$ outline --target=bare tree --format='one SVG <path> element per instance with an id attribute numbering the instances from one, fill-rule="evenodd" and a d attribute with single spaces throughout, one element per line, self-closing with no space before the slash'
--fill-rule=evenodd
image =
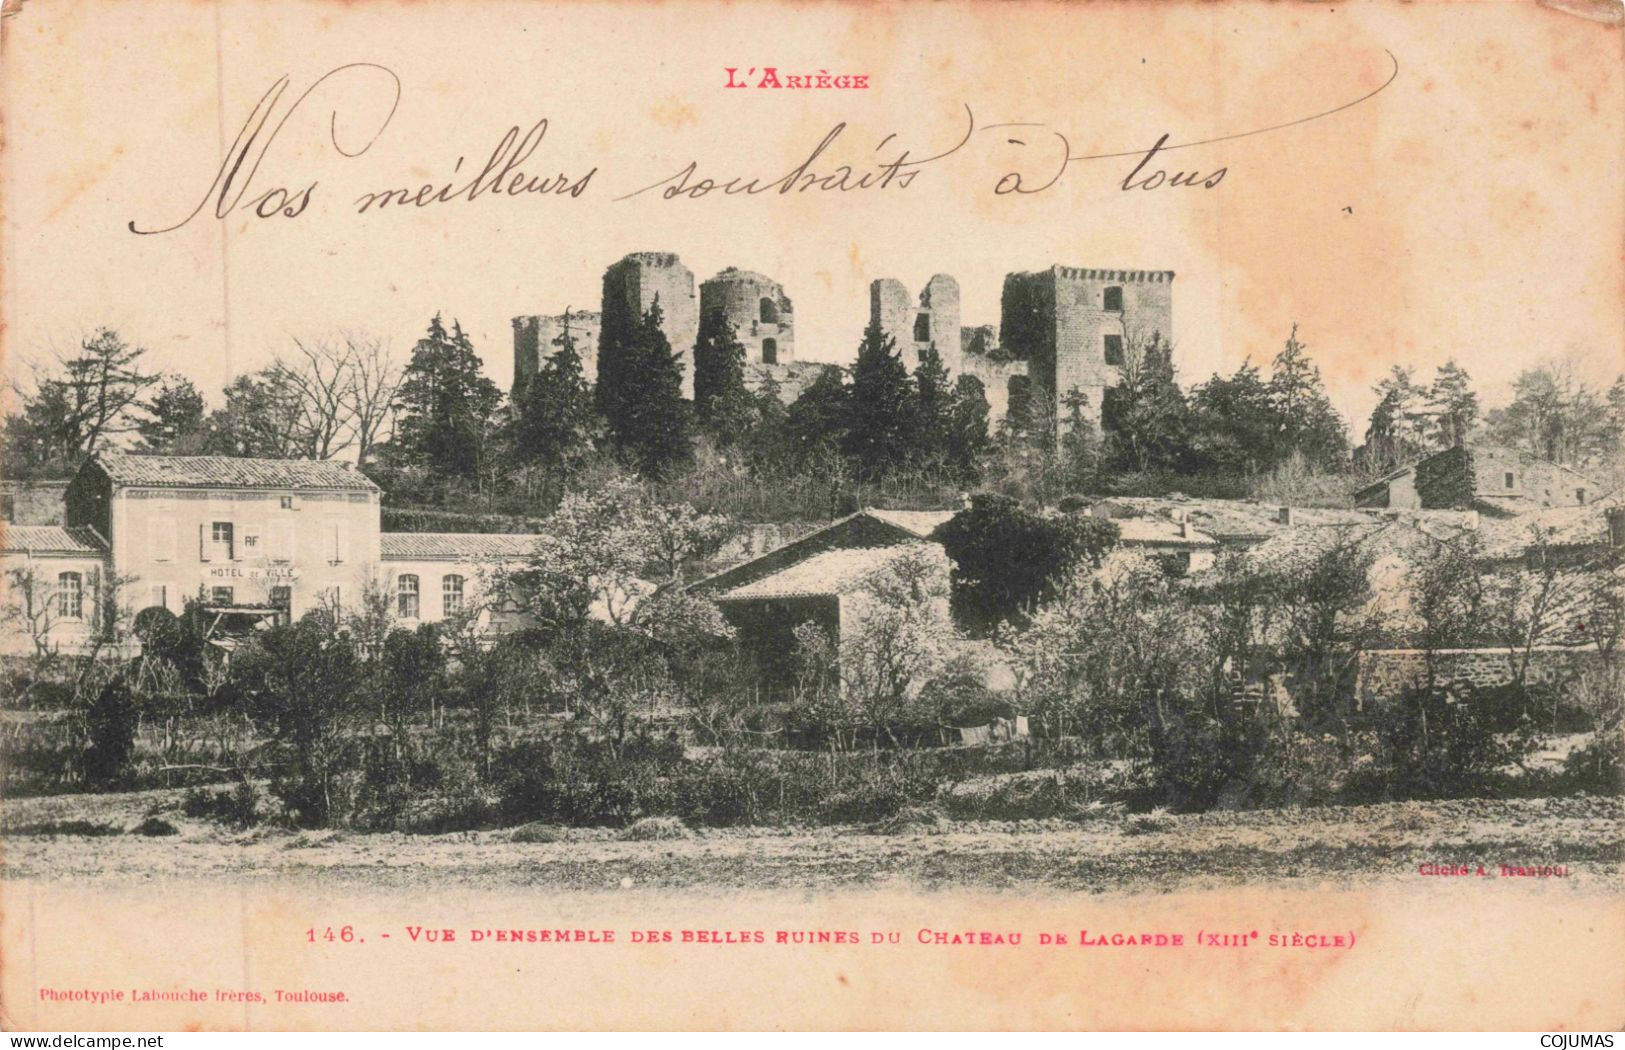
<path id="1" fill-rule="evenodd" d="M 402 369 L 380 337 L 364 333 L 352 333 L 345 336 L 352 375 L 349 408 L 359 467 L 367 464 L 376 445 L 387 438 L 385 428 L 393 420 L 393 406 L 402 378 Z"/>
<path id="2" fill-rule="evenodd" d="M 353 414 L 355 375 L 354 359 L 349 347 L 330 340 L 307 342 L 294 338 L 297 354 L 290 360 L 279 359 L 273 367 L 296 396 L 300 442 L 313 458 L 329 459 L 354 445 Z"/>

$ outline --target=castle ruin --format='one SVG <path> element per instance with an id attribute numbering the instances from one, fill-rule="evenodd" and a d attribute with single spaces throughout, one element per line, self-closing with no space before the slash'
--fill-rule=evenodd
<path id="1" fill-rule="evenodd" d="M 552 316 L 532 315 L 514 317 L 512 321 L 514 332 L 514 363 L 512 395 L 515 405 L 523 397 L 525 389 L 542 364 L 555 353 L 566 325 L 566 314 Z M 569 311 L 567 316 L 569 329 L 582 363 L 583 374 L 591 382 L 597 374 L 597 355 L 601 317 L 600 313 L 583 311 Z"/>
<path id="2" fill-rule="evenodd" d="M 1124 364 L 1159 336 L 1165 340 L 1171 335 L 1171 271 L 1113 270 L 1056 266 L 1042 271 L 1007 274 L 1003 285 L 1000 329 L 1001 351 L 1012 359 L 1027 362 L 1032 393 L 1054 417 L 1058 429 L 1064 425 L 1068 402 L 1074 392 L 1082 396 L 1082 416 L 1098 426 L 1105 390 L 1122 382 Z"/>
<path id="3" fill-rule="evenodd" d="M 674 351 L 681 355 L 684 364 L 683 397 L 693 399 L 693 350 L 697 336 L 699 315 L 693 274 L 675 253 L 639 252 L 627 255 L 606 270 L 603 279 L 603 295 L 598 344 L 604 345 L 613 339 L 625 339 L 658 297 L 662 315 L 661 328 Z M 596 382 L 596 367 L 592 374 Z"/>

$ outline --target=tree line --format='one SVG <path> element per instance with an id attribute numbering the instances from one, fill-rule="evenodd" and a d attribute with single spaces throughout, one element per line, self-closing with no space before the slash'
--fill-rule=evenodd
<path id="1" fill-rule="evenodd" d="M 1625 429 L 1625 380 L 1594 390 L 1563 364 L 1542 363 L 1520 374 L 1510 403 L 1484 411 L 1467 370 L 1448 360 L 1425 385 L 1405 366 L 1396 366 L 1375 385 L 1377 404 L 1356 449 L 1295 326 L 1266 367 L 1246 361 L 1233 372 L 1182 387 L 1174 365 L 1174 347 L 1159 333 L 1127 333 L 1120 379 L 1095 405 L 1077 388 L 1042 397 L 1030 382 L 1012 384 L 1006 416 L 993 425 L 987 393 L 975 375 L 953 375 L 934 345 L 910 368 L 894 342 L 873 324 L 864 329 L 851 367 L 827 366 L 788 404 L 771 376 L 749 376 L 740 337 L 719 311 L 702 317 L 693 353 L 693 400 L 683 397 L 685 356 L 668 342 L 658 298 L 646 312 L 601 333 L 596 376 L 590 376 L 570 316 L 534 374 L 508 397 L 485 375 L 480 355 L 461 325 L 434 317 L 402 365 L 377 337 L 354 333 L 295 343 L 268 366 L 232 380 L 212 410 L 191 380 L 145 367 L 146 350 L 103 328 L 39 370 L 4 421 L 4 472 L 11 479 L 66 474 L 97 449 L 120 446 L 151 453 L 356 459 L 398 506 L 470 506 L 512 514 L 546 513 L 567 491 L 625 467 L 709 508 L 758 517 L 822 517 L 884 494 L 920 505 L 949 505 L 964 491 L 983 487 L 1048 507 L 1070 493 L 1160 494 L 1173 489 L 1218 496 L 1313 497 L 1345 498 L 1355 483 L 1474 437 L 1581 467 L 1618 463 Z"/>

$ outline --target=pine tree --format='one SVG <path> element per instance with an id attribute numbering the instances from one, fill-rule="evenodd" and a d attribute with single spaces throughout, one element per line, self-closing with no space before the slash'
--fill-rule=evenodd
<path id="1" fill-rule="evenodd" d="M 1477 422 L 1479 411 L 1478 397 L 1471 387 L 1471 376 L 1451 358 L 1437 369 L 1433 384 L 1428 389 L 1428 404 L 1434 418 L 1428 436 L 1431 447 L 1439 450 L 1448 449 L 1464 443 Z"/>
<path id="2" fill-rule="evenodd" d="M 456 321 L 448 333 L 438 313 L 431 321 L 426 336 L 416 344 L 397 396 L 399 411 L 397 442 L 408 459 L 441 475 L 477 479 L 486 471 L 492 436 L 500 427 L 499 413 L 502 397 L 498 386 L 482 374 L 482 364 L 469 339 Z"/>
<path id="3" fill-rule="evenodd" d="M 914 372 L 915 390 L 915 421 L 911 448 L 899 452 L 919 462 L 931 464 L 947 464 L 950 459 L 949 445 L 954 423 L 955 389 L 951 384 L 950 375 L 935 345 L 931 344 L 921 352 Z"/>
<path id="4" fill-rule="evenodd" d="M 613 371 L 605 372 L 601 358 L 599 388 L 612 383 L 616 388 L 612 396 L 600 399 L 608 432 L 618 452 L 648 477 L 663 478 L 693 459 L 691 406 L 683 397 L 683 359 L 671 346 L 662 328 L 663 316 L 657 296 L 627 341 L 618 348 Z"/>
<path id="5" fill-rule="evenodd" d="M 722 310 L 713 310 L 702 319 L 694 350 L 694 404 L 696 420 L 726 448 L 745 442 L 756 422 L 756 404 L 744 381 L 745 349 Z"/>
<path id="6" fill-rule="evenodd" d="M 827 365 L 787 409 L 783 428 L 788 459 L 796 469 L 812 472 L 819 471 L 840 455 L 849 411 L 850 387 L 846 384 L 842 369 Z"/>
<path id="7" fill-rule="evenodd" d="M 1189 421 L 1186 401 L 1175 380 L 1171 348 L 1157 332 L 1142 346 L 1128 348 L 1121 384 L 1107 390 L 1102 407 L 1102 425 L 1111 463 L 1119 469 L 1143 472 L 1155 468 L 1178 468 L 1188 447 L 1186 439 Z"/>
<path id="8" fill-rule="evenodd" d="M 900 453 L 914 448 L 913 432 L 916 420 L 916 394 L 903 361 L 896 350 L 894 339 L 884 334 L 877 323 L 872 321 L 866 328 L 852 372 L 853 379 L 846 406 L 846 416 L 841 448 L 859 476 L 868 479 L 881 477 L 897 464 Z"/>
<path id="9" fill-rule="evenodd" d="M 972 375 L 961 374 L 956 382 L 948 435 L 947 460 L 965 483 L 973 483 L 980 478 L 982 462 L 990 451 L 989 418 L 990 409 L 981 380 Z"/>
<path id="10" fill-rule="evenodd" d="M 571 314 L 565 313 L 563 332 L 551 343 L 556 348 L 531 379 L 522 395 L 516 440 L 519 456 L 542 467 L 560 480 L 572 474 L 591 450 L 598 423 L 591 386 L 585 378 L 582 362 L 571 327 Z"/>
<path id="11" fill-rule="evenodd" d="M 1297 337 L 1298 326 L 1294 324 L 1282 352 L 1274 358 L 1268 396 L 1278 438 L 1272 449 L 1263 450 L 1271 468 L 1297 454 L 1317 469 L 1332 469 L 1339 465 L 1346 454 L 1348 445 L 1344 424 L 1327 396 L 1319 369 L 1310 361 Z"/>
<path id="12" fill-rule="evenodd" d="M 147 417 L 135 425 L 141 438 L 139 449 L 144 452 L 159 454 L 195 454 L 200 450 L 205 412 L 203 395 L 188 378 L 176 375 L 165 375 L 157 392 L 145 406 Z"/>

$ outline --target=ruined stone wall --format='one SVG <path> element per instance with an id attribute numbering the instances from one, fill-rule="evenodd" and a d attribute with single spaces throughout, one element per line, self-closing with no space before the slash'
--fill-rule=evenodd
<path id="1" fill-rule="evenodd" d="M 961 350 L 960 293 L 957 281 L 949 275 L 937 274 L 930 279 L 917 302 L 911 298 L 905 286 L 895 279 L 888 278 L 872 281 L 870 319 L 892 338 L 904 363 L 911 371 L 918 365 L 921 351 L 934 344 L 945 365 L 952 371 L 958 371 Z"/>
<path id="2" fill-rule="evenodd" d="M 528 381 L 557 349 L 554 341 L 562 335 L 565 325 L 563 314 L 554 316 L 531 315 L 512 318 L 514 341 L 514 373 L 512 395 L 515 400 L 521 397 Z M 597 355 L 600 326 L 600 313 L 573 310 L 569 316 L 569 327 L 582 362 L 583 373 L 589 382 L 595 382 L 597 373 Z"/>
<path id="3" fill-rule="evenodd" d="M 1035 392 L 1044 398 L 1058 421 L 1064 420 L 1063 402 L 1074 388 L 1085 396 L 1087 417 L 1098 420 L 1105 389 L 1121 382 L 1120 359 L 1107 359 L 1116 352 L 1126 357 L 1158 335 L 1165 340 L 1171 335 L 1171 272 L 1106 270 L 1055 266 L 1043 272 L 1008 274 L 1005 279 L 1000 326 L 1004 352 L 1027 361 Z"/>
<path id="4" fill-rule="evenodd" d="M 1390 701 L 1408 686 L 1424 686 L 1427 676 L 1427 655 L 1423 650 L 1406 649 L 1402 650 L 1365 650 L 1357 659 L 1356 695 L 1362 706 Z M 1481 688 L 1505 684 L 1512 680 L 1519 654 L 1505 648 L 1439 650 L 1434 654 L 1436 683 L 1443 685 L 1464 681 Z M 1532 683 L 1561 684 L 1573 681 L 1585 673 L 1601 671 L 1602 655 L 1594 648 L 1546 646 L 1536 648 L 1531 654 L 1526 680 Z"/>
<path id="5" fill-rule="evenodd" d="M 699 313 L 693 274 L 674 253 L 641 252 L 627 255 L 606 270 L 603 283 L 603 300 L 599 343 L 602 347 L 624 339 L 658 297 L 663 316 L 662 329 L 674 350 L 680 354 L 684 362 L 684 397 L 693 397 L 693 349 L 697 334 Z"/>
<path id="6" fill-rule="evenodd" d="M 777 282 L 761 274 L 728 268 L 701 284 L 699 306 L 702 318 L 720 310 L 746 349 L 746 363 L 785 364 L 795 361 L 793 303 Z"/>

